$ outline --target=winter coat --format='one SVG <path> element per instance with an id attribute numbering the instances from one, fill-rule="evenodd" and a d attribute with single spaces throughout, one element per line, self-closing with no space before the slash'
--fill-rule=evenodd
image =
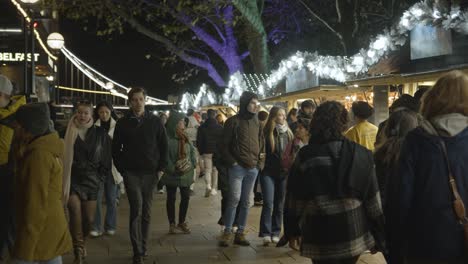
<path id="1" fill-rule="evenodd" d="M 272 147 L 268 139 L 265 140 L 265 145 L 266 155 L 265 164 L 264 168 L 262 172 L 263 175 L 272 177 L 277 179 L 281 178 L 285 178 L 287 175 L 287 170 L 283 169 L 281 160 L 285 149 L 289 141 L 288 133 L 284 133 L 280 134 L 278 133 L 275 127 L 274 134 L 275 146 L 275 150 L 276 151 L 272 152 Z M 283 137 L 285 140 L 285 144 L 281 150 L 280 145 L 280 137 Z"/>
<path id="2" fill-rule="evenodd" d="M 106 176 L 110 176 L 112 167 L 111 144 L 111 140 L 105 130 L 99 127 L 93 126 L 87 130 L 84 141 L 79 135 L 77 138 L 74 145 L 74 151 L 72 168 L 71 173 L 71 188 L 72 192 L 77 193 L 82 199 L 95 201 L 99 187 L 104 180 Z"/>
<path id="3" fill-rule="evenodd" d="M 265 158 L 265 142 L 262 128 L 257 116 L 248 112 L 247 107 L 255 94 L 251 94 L 247 97 L 243 98 L 241 96 L 239 114 L 236 115 L 228 119 L 225 124 L 223 132 L 223 140 L 222 159 L 227 167 L 231 167 L 236 163 L 245 168 L 254 168 L 263 169 Z"/>
<path id="4" fill-rule="evenodd" d="M 42 261 L 49 260 L 62 255 L 71 250 L 72 246 L 71 238 L 63 207 L 62 196 L 62 178 L 63 172 L 62 160 L 64 148 L 64 144 L 59 138 L 56 132 L 35 139 L 25 147 L 25 152 L 18 162 L 16 178 L 15 202 L 16 220 L 16 239 L 13 251 L 14 258 L 29 261 Z"/>
<path id="5" fill-rule="evenodd" d="M 374 248 L 381 250 L 385 250 L 384 219 L 377 182 L 373 169 L 372 155 L 366 148 L 345 139 L 324 144 L 310 143 L 299 151 L 288 178 L 287 187 L 287 198 L 285 206 L 285 233 L 288 238 L 302 236 L 301 255 L 316 260 L 323 260 L 344 259 L 358 256 L 367 250 Z"/>
<path id="6" fill-rule="evenodd" d="M 116 126 L 112 143 L 112 150 L 114 163 L 118 171 L 123 174 L 126 171 L 138 171 L 150 173 L 155 173 L 158 171 L 164 171 L 167 161 L 167 140 L 166 131 L 159 117 L 146 112 L 142 118 L 138 118 L 131 112 L 125 117 L 118 120 Z"/>
<path id="7" fill-rule="evenodd" d="M 223 133 L 223 126 L 219 125 L 216 119 L 207 119 L 200 127 L 198 130 L 197 139 L 197 147 L 199 151 L 200 155 L 207 154 L 212 154 L 216 152 L 217 146 L 222 139 Z"/>
<path id="8" fill-rule="evenodd" d="M 117 184 L 121 183 L 123 180 L 122 176 L 116 168 L 114 163 L 112 160 L 112 171 L 111 169 L 112 176 L 114 180 L 114 183 Z M 108 134 L 111 140 L 113 139 L 114 132 L 115 130 L 116 122 L 112 117 L 110 120 L 110 126 L 108 132 Z M 101 127 L 101 121 L 99 118 L 95 123 L 95 124 L 97 127 Z M 112 147 L 111 144 L 110 147 Z"/>
<path id="9" fill-rule="evenodd" d="M 187 142 L 184 147 L 185 149 L 186 158 L 189 159 L 192 165 L 192 168 L 182 175 L 177 173 L 175 166 L 176 163 L 179 159 L 179 138 L 176 133 L 176 129 L 178 122 L 184 118 L 184 115 L 176 112 L 171 112 L 168 120 L 166 124 L 168 146 L 167 157 L 167 164 L 165 172 L 161 180 L 164 185 L 171 187 L 189 187 L 193 182 L 194 171 L 196 164 L 195 147 L 189 142 Z"/>
<path id="10" fill-rule="evenodd" d="M 463 229 L 457 220 L 452 204 L 453 196 L 449 184 L 448 168 L 441 148 L 440 137 L 430 134 L 424 129 L 420 127 L 412 131 L 407 135 L 401 151 L 399 166 L 397 173 L 389 178 L 387 189 L 387 203 L 386 214 L 390 245 L 390 256 L 401 261 L 402 257 L 431 260 L 444 261 L 461 259 L 465 256 L 466 250 L 464 246 Z M 468 207 L 468 127 L 452 137 L 445 137 L 441 139 L 446 143 L 451 169 L 464 204 Z"/>
<path id="11" fill-rule="evenodd" d="M 12 118 L 14 113 L 18 110 L 20 106 L 26 104 L 26 98 L 23 96 L 12 96 L 10 105 L 5 108 L 0 108 L 0 166 L 6 165 L 9 161 L 9 154 L 11 145 L 13 138 L 14 133 L 13 129 L 7 126 L 6 124 L 11 122 L 10 118 Z"/>

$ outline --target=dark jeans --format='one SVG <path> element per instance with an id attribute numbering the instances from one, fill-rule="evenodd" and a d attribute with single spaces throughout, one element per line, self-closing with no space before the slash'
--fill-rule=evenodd
<path id="1" fill-rule="evenodd" d="M 0 210 L 2 216 L 0 218 L 0 260 L 5 255 L 3 255 L 7 249 L 10 251 L 12 250 L 14 242 L 14 233 L 15 229 L 14 220 L 14 206 L 12 202 L 13 200 L 13 177 L 10 171 L 4 166 L 0 166 Z"/>
<path id="2" fill-rule="evenodd" d="M 117 211 L 117 196 L 119 191 L 118 189 L 118 185 L 116 185 L 113 177 L 110 175 L 106 177 L 104 182 L 99 189 L 97 200 L 96 214 L 94 224 L 94 230 L 100 232 L 112 230 L 116 231 Z M 102 199 L 105 194 L 106 210 L 104 227 L 103 231 L 102 220 Z"/>
<path id="3" fill-rule="evenodd" d="M 263 200 L 262 192 L 258 190 L 258 185 L 260 180 L 261 174 L 261 172 L 259 172 L 259 175 L 258 175 L 254 185 L 254 191 L 253 189 L 254 195 L 254 200 L 255 202 L 259 202 Z"/>
<path id="4" fill-rule="evenodd" d="M 263 198 L 263 205 L 261 215 L 260 224 L 260 228 L 259 237 L 279 237 L 283 221 L 283 214 L 286 191 L 286 177 L 282 178 L 276 178 L 265 175 L 261 175 L 260 180 L 262 188 Z"/>
<path id="5" fill-rule="evenodd" d="M 70 230 L 73 242 L 73 246 L 76 252 L 80 250 L 83 254 L 85 250 L 85 240 L 91 230 L 92 226 L 94 222 L 94 218 L 96 210 L 96 201 L 90 201 L 82 200 L 76 193 L 72 193 L 69 198 L 68 205 L 70 221 Z"/>
<path id="6" fill-rule="evenodd" d="M 345 259 L 327 260 L 312 260 L 312 263 L 315 264 L 356 264 L 357 260 L 358 262 L 359 257 L 355 257 L 353 258 Z"/>
<path id="7" fill-rule="evenodd" d="M 166 186 L 167 194 L 166 207 L 168 219 L 170 224 L 174 224 L 176 223 L 175 218 L 175 208 L 177 188 L 178 187 Z M 190 188 L 188 187 L 179 187 L 180 191 L 181 199 L 179 207 L 179 224 L 185 223 L 189 204 L 190 196 Z"/>
<path id="8" fill-rule="evenodd" d="M 158 181 L 156 173 L 133 172 L 129 171 L 123 174 L 124 181 L 130 206 L 129 227 L 130 237 L 132 244 L 134 256 L 143 256 L 147 250 L 147 243 L 149 232 L 151 217 L 151 210 L 153 195 L 153 191 Z"/>

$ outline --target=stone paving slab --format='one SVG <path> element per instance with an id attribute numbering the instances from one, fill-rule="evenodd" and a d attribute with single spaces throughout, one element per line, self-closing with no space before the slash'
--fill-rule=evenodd
<path id="1" fill-rule="evenodd" d="M 184 234 L 168 235 L 169 226 L 166 213 L 165 204 L 166 195 L 155 194 L 153 203 L 151 232 L 148 251 L 150 256 L 144 263 L 149 264 L 166 264 L 170 263 L 187 264 L 242 264 L 311 264 L 310 259 L 300 257 L 298 253 L 288 248 L 264 247 L 261 240 L 258 236 L 258 230 L 261 207 L 252 208 L 248 219 L 247 236 L 252 243 L 250 247 L 233 246 L 226 248 L 218 248 L 217 239 L 221 233 L 221 227 L 217 223 L 220 213 L 220 195 L 208 198 L 203 197 L 204 193 L 202 178 L 197 182 L 196 195 L 191 198 L 187 219 L 193 234 Z M 87 241 L 87 247 L 88 255 L 87 260 L 88 264 L 100 263 L 127 264 L 131 263 L 132 250 L 128 232 L 128 221 L 129 209 L 126 196 L 123 196 L 119 207 L 117 233 L 113 237 L 105 236 Z M 366 254 L 360 257 L 359 264 L 386 264 L 385 260 L 381 254 L 374 255 Z M 73 263 L 73 256 L 69 254 L 64 257 L 64 263 L 69 264 Z"/>

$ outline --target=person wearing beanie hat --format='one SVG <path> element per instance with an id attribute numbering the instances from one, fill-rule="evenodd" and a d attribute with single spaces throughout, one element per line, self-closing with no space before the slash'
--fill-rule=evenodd
<path id="1" fill-rule="evenodd" d="M 13 210 L 12 205 L 8 202 L 12 200 L 13 180 L 13 163 L 10 159 L 10 150 L 13 139 L 14 131 L 11 125 L 14 119 L 14 114 L 22 105 L 26 104 L 26 98 L 23 96 L 12 96 L 13 86 L 6 76 L 0 75 L 0 212 L 2 212 L 2 216 L 0 219 L 0 259 L 1 259 L 7 247 L 11 250 L 13 243 L 13 230 L 14 232 Z"/>
<path id="2" fill-rule="evenodd" d="M 348 139 L 357 143 L 363 146 L 372 151 L 373 151 L 376 140 L 377 135 L 378 127 L 374 125 L 367 121 L 374 113 L 374 109 L 366 102 L 363 101 L 353 102 L 352 109 L 356 122 L 356 125 L 350 128 L 345 134 Z"/>
<path id="3" fill-rule="evenodd" d="M 71 250 L 72 244 L 67 222 L 63 208 L 62 185 L 63 165 L 62 161 L 64 145 L 56 132 L 51 132 L 49 125 L 50 118 L 48 106 L 44 103 L 35 103 L 22 106 L 18 110 L 15 117 L 16 124 L 15 129 L 15 145 L 19 151 L 15 151 L 15 160 L 18 165 L 16 169 L 14 195 L 15 208 L 16 236 L 12 254 L 15 263 L 34 262 L 38 261 L 46 263 L 61 263 L 61 256 Z"/>
<path id="4" fill-rule="evenodd" d="M 238 114 L 228 119 L 225 123 L 223 141 L 222 157 L 228 169 L 229 194 L 227 207 L 223 216 L 225 227 L 224 232 L 219 242 L 220 246 L 224 247 L 229 246 L 232 235 L 232 228 L 235 218 L 237 208 L 239 207 L 238 228 L 235 236 L 234 243 L 243 246 L 249 246 L 250 242 L 246 240 L 244 232 L 248 215 L 250 204 L 250 197 L 253 191 L 254 184 L 259 170 L 263 169 L 265 157 L 265 143 L 263 133 L 257 115 L 259 103 L 257 95 L 247 91 L 242 94 L 240 98 L 240 109 Z"/>

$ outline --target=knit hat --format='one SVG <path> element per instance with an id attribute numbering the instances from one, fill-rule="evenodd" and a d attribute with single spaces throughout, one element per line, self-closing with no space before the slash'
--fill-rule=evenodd
<path id="1" fill-rule="evenodd" d="M 13 87 L 11 82 L 8 78 L 3 75 L 0 75 L 0 92 L 5 94 L 7 95 L 11 95 L 13 90 Z"/>
<path id="2" fill-rule="evenodd" d="M 45 103 L 32 103 L 21 106 L 18 110 L 15 115 L 16 120 L 25 130 L 29 132 L 35 136 L 45 135 L 50 129 L 51 122 L 50 115 L 50 111 L 48 105 Z"/>

